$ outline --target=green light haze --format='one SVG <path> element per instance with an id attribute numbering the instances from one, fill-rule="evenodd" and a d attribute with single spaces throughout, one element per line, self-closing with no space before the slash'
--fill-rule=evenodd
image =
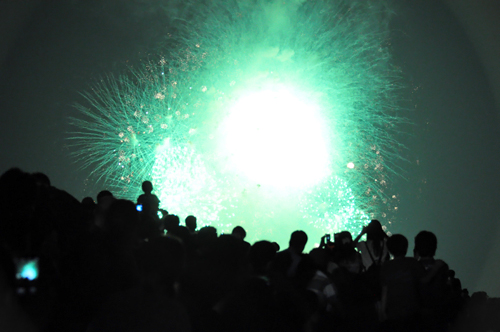
<path id="1" fill-rule="evenodd" d="M 330 1 L 234 1 L 178 2 L 171 21 L 177 24 L 166 38 L 169 45 L 143 67 L 118 77 L 111 76 L 99 83 L 87 94 L 88 104 L 77 106 L 83 117 L 73 120 L 79 130 L 73 134 L 74 143 L 80 147 L 79 156 L 120 195 L 135 200 L 140 193 L 140 183 L 147 179 L 152 180 L 163 208 L 183 218 L 191 214 L 198 216 L 200 225 L 214 225 L 221 231 L 229 231 L 238 224 L 246 228 L 249 242 L 259 239 L 276 240 L 285 248 L 292 230 L 303 229 L 310 235 L 310 244 L 319 242 L 320 235 L 346 229 L 356 234 L 370 218 L 375 217 L 388 224 L 385 212 L 397 205 L 397 196 L 388 192 L 390 177 L 399 173 L 395 165 L 402 147 L 393 137 L 402 121 L 397 104 L 399 72 L 391 64 L 387 9 L 370 2 Z"/>

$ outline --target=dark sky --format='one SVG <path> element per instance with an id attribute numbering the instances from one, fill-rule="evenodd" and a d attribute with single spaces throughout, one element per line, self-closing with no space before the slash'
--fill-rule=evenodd
<path id="1" fill-rule="evenodd" d="M 398 2 L 399 7 L 392 23 L 393 37 L 392 44 L 396 64 L 402 67 L 408 88 L 409 116 L 415 125 L 407 128 L 409 134 L 402 139 L 408 147 L 405 179 L 397 179 L 394 186 L 401 198 L 397 222 L 390 231 L 408 236 L 412 247 L 413 238 L 422 228 L 435 232 L 439 241 L 438 256 L 446 261 L 471 291 L 485 290 L 491 295 L 500 297 L 500 267 L 496 263 L 500 256 L 500 228 L 500 120 L 494 97 L 499 95 L 500 79 L 492 66 L 500 40 L 488 40 L 488 34 L 477 32 L 498 30 L 498 24 L 487 15 L 500 7 L 475 7 L 473 11 L 455 4 L 452 8 L 442 1 L 403 0 Z M 78 93 L 89 89 L 94 79 L 111 72 L 118 72 L 144 58 L 166 29 L 153 4 L 161 1 L 125 1 L 115 6 L 113 1 L 26 1 L 9 0 L 0 2 L 0 109 L 2 113 L 0 135 L 0 172 L 16 166 L 28 171 L 42 171 L 50 177 L 54 186 L 65 190 L 80 199 L 88 195 L 94 196 L 99 187 L 87 181 L 89 170 L 80 170 L 71 155 L 67 140 L 69 130 L 68 117 L 76 115 L 73 104 L 82 100 Z"/>

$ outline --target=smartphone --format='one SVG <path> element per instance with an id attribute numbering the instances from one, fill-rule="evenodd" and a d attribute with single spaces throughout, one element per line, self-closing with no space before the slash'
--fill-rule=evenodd
<path id="1" fill-rule="evenodd" d="M 140 212 L 144 211 L 143 210 L 143 205 L 139 204 L 136 205 L 136 210 Z"/>
<path id="2" fill-rule="evenodd" d="M 32 281 L 38 278 L 39 274 L 39 257 L 33 258 L 20 258 L 14 259 L 16 267 L 16 279 L 20 280 L 25 279 Z"/>
<path id="3" fill-rule="evenodd" d="M 326 234 L 326 241 L 328 242 L 332 242 L 330 241 L 331 239 L 331 238 L 330 234 Z"/>
<path id="4" fill-rule="evenodd" d="M 28 296 L 33 295 L 37 293 L 37 281 L 39 277 L 39 257 L 33 258 L 14 258 L 14 260 L 16 271 L 16 275 L 15 288 L 18 295 L 24 296 Z"/>

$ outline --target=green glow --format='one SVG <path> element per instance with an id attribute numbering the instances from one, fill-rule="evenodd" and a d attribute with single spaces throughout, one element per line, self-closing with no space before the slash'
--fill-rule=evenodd
<path id="1" fill-rule="evenodd" d="M 18 271 L 19 271 L 16 275 L 17 280 L 18 279 L 27 279 L 31 281 L 34 280 L 38 278 L 38 259 L 34 259 L 36 260 L 19 260 L 18 265 Z"/>
<path id="2" fill-rule="evenodd" d="M 120 196 L 135 200 L 140 193 L 141 182 L 151 178 L 163 208 L 183 218 L 190 214 L 197 215 L 200 225 L 211 224 L 225 231 L 240 224 L 247 230 L 249 242 L 260 239 L 276 240 L 285 248 L 292 230 L 303 229 L 308 233 L 313 244 L 324 233 L 347 229 L 356 234 L 370 217 L 375 217 L 384 222 L 385 211 L 393 207 L 389 184 L 392 176 L 399 174 L 398 163 L 402 146 L 395 138 L 403 119 L 399 114 L 396 92 L 399 88 L 399 71 L 391 65 L 388 10 L 375 2 L 337 0 L 248 1 L 230 0 L 211 1 L 173 0 L 168 20 L 177 24 L 168 35 L 169 45 L 143 67 L 134 69 L 130 74 L 101 80 L 86 97 L 88 104 L 76 106 L 83 115 L 73 121 L 78 130 L 72 135 L 79 159 Z"/>
<path id="3" fill-rule="evenodd" d="M 264 185 L 270 185 L 278 187 L 301 187 L 315 183 L 328 174 L 328 157 L 329 153 L 326 143 L 326 135 L 316 106 L 301 100 L 295 95 L 284 89 L 265 90 L 247 95 L 239 99 L 232 108 L 223 125 L 224 135 L 224 148 L 228 150 L 232 162 L 236 168 L 251 180 Z"/>

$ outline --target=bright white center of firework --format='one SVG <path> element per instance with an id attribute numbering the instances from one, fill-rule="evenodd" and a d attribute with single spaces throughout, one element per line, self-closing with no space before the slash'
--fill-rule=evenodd
<path id="1" fill-rule="evenodd" d="M 225 145 L 235 166 L 250 179 L 260 184 L 265 184 L 280 187 L 295 187 L 313 184 L 325 177 L 328 172 L 328 151 L 321 117 L 316 106 L 301 100 L 293 94 L 285 90 L 265 90 L 245 96 L 236 102 L 225 122 Z"/>

